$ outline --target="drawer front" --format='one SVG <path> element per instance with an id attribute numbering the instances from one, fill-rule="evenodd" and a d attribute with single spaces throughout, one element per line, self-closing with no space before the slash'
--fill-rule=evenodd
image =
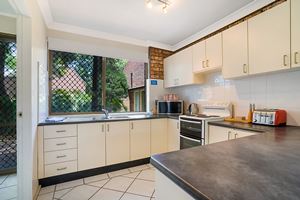
<path id="1" fill-rule="evenodd" d="M 44 141 L 44 152 L 55 151 L 59 150 L 72 149 L 77 148 L 77 137 L 67 137 L 69 138 L 64 138 L 46 139 Z"/>
<path id="2" fill-rule="evenodd" d="M 57 163 L 58 164 L 45 165 L 45 177 L 47 177 L 59 175 L 75 172 L 77 171 L 77 161 L 69 161 L 71 162 Z"/>
<path id="3" fill-rule="evenodd" d="M 45 165 L 57 163 L 69 161 L 72 161 L 77 160 L 77 149 L 70 149 L 66 150 L 50 152 L 46 152 L 44 156 L 44 159 Z"/>
<path id="4" fill-rule="evenodd" d="M 73 125 L 58 125 L 44 126 L 44 139 L 51 138 L 57 138 L 64 137 L 77 136 L 77 125 L 71 124 Z"/>

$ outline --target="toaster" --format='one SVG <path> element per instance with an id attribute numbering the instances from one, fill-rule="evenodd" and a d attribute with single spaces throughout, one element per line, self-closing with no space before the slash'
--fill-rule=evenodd
<path id="1" fill-rule="evenodd" d="M 285 110 L 277 109 L 263 109 L 261 110 L 255 110 L 253 113 L 252 123 L 257 124 L 267 125 L 274 126 L 279 126 L 286 125 L 287 117 L 287 113 Z"/>

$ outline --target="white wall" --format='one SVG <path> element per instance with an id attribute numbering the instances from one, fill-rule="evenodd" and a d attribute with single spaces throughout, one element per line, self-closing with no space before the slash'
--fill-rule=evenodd
<path id="1" fill-rule="evenodd" d="M 148 62 L 148 48 L 124 43 L 118 42 L 102 39 L 91 37 L 75 34 L 64 32 L 52 30 L 48 30 L 49 49 L 54 50 L 66 51 L 85 54 L 92 55 L 102 56 L 116 58 L 121 58 L 130 59 L 136 61 Z"/>
<path id="2" fill-rule="evenodd" d="M 257 108 L 279 108 L 287 110 L 288 114 L 288 125 L 300 125 L 300 71 L 290 71 L 288 72 L 281 72 L 270 74 L 250 77 L 234 80 L 224 80 L 222 77 L 220 72 L 209 74 L 207 77 L 206 83 L 202 85 L 187 86 L 169 89 L 169 92 L 177 93 L 182 99 L 186 101 L 185 104 L 188 104 L 192 102 L 198 103 L 200 106 L 208 101 L 229 101 L 234 104 L 236 116 L 247 116 L 250 103 L 255 103 Z"/>
<path id="3" fill-rule="evenodd" d="M 16 19 L 12 17 L 8 17 L 6 16 L 0 15 L 0 33 L 4 33 L 9 34 L 16 35 Z"/>

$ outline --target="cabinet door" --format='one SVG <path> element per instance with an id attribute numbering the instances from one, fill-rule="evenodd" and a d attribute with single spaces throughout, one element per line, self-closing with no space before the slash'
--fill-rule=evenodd
<path id="1" fill-rule="evenodd" d="M 170 56 L 164 59 L 164 87 L 166 88 L 174 86 L 174 77 L 175 79 L 174 69 L 176 64 L 175 55 L 171 55 L 173 56 Z"/>
<path id="2" fill-rule="evenodd" d="M 206 40 L 206 68 L 210 70 L 220 68 L 222 67 L 222 32 L 211 37 Z"/>
<path id="3" fill-rule="evenodd" d="M 127 121 L 123 121 L 121 122 L 110 122 L 106 123 L 106 157 L 107 165 L 110 165 L 118 163 L 126 162 L 130 160 L 130 147 L 129 126 L 129 122 Z"/>
<path id="4" fill-rule="evenodd" d="M 234 139 L 245 137 L 253 135 L 255 135 L 259 134 L 259 133 L 251 131 L 239 130 L 234 130 Z"/>
<path id="5" fill-rule="evenodd" d="M 232 129 L 223 127 L 209 125 L 209 131 L 208 136 L 209 134 L 208 143 L 209 144 L 211 144 L 224 141 L 227 141 L 231 139 L 232 131 Z"/>
<path id="6" fill-rule="evenodd" d="M 83 170 L 105 166 L 105 157 L 106 159 L 105 152 L 105 124 L 103 123 L 92 123 L 88 124 L 78 124 L 78 170 Z"/>
<path id="7" fill-rule="evenodd" d="M 298 0 L 291 0 L 291 37 L 292 35 L 291 42 L 292 63 L 292 67 L 300 67 L 300 27 L 299 23 L 300 15 L 300 1 Z"/>
<path id="8" fill-rule="evenodd" d="M 254 74 L 268 72 L 290 68 L 290 8 L 288 2 L 285 2 L 252 18 L 248 20 L 249 40 L 249 74 Z"/>
<path id="9" fill-rule="evenodd" d="M 200 72 L 205 68 L 206 64 L 206 60 L 205 45 L 205 41 L 202 41 L 192 46 L 193 58 L 193 72 L 195 73 Z"/>
<path id="10" fill-rule="evenodd" d="M 168 151 L 175 151 L 180 149 L 180 135 L 179 124 L 179 120 L 173 119 L 168 119 Z"/>
<path id="11" fill-rule="evenodd" d="M 177 53 L 177 58 L 176 60 L 177 64 L 174 70 L 175 70 L 175 74 L 178 81 L 176 84 L 176 86 L 193 84 L 194 82 L 192 68 L 192 47 L 187 48 Z"/>
<path id="12" fill-rule="evenodd" d="M 130 156 L 131 160 L 136 160 L 149 157 L 150 155 L 150 120 L 139 120 L 135 121 L 130 121 Z"/>
<path id="13" fill-rule="evenodd" d="M 247 21 L 246 21 L 228 29 L 223 32 L 223 62 L 222 73 L 224 78 L 231 78 L 240 77 L 248 75 L 248 32 Z"/>
<path id="14" fill-rule="evenodd" d="M 167 128 L 167 119 L 153 119 L 155 120 L 151 120 L 151 154 L 157 154 L 167 152 L 168 141 Z"/>

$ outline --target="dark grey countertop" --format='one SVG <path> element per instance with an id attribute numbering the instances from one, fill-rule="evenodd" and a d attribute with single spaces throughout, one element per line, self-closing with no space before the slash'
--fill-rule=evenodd
<path id="1" fill-rule="evenodd" d="M 274 130 L 274 127 L 270 126 L 262 125 L 258 125 L 250 123 L 242 123 L 236 122 L 220 121 L 217 121 L 213 122 L 208 122 L 209 125 L 219 126 L 229 128 L 233 128 L 245 130 L 259 132 L 265 132 Z"/>
<path id="2" fill-rule="evenodd" d="M 287 199 L 292 200 L 300 199 L 300 127 L 263 127 L 248 125 L 248 128 L 255 128 L 260 131 L 262 128 L 267 131 L 260 134 L 219 143 L 203 146 L 152 156 L 151 163 L 159 170 L 196 199 L 229 200 L 280 200 Z M 236 128 L 241 127 L 247 128 L 246 124 L 228 124 L 226 121 L 226 127 Z"/>
<path id="3" fill-rule="evenodd" d="M 146 117 L 134 118 L 129 118 L 123 119 L 125 118 L 119 119 L 109 119 L 97 120 L 99 119 L 93 120 L 89 120 L 79 121 L 81 120 L 75 121 L 67 121 L 51 122 L 47 122 L 45 121 L 38 124 L 38 126 L 58 125 L 69 124 L 74 124 L 87 123 L 91 123 L 108 122 L 125 121 L 139 120 L 152 119 L 168 118 L 175 119 L 179 119 L 179 115 L 164 115 L 160 114 L 162 115 L 150 115 Z"/>

